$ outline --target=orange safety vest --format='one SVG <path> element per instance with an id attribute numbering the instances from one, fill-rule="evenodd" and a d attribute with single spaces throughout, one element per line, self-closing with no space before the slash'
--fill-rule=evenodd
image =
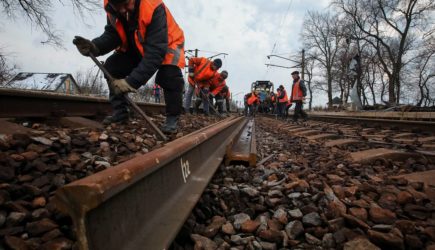
<path id="1" fill-rule="evenodd" d="M 279 99 L 280 104 L 281 103 L 284 103 L 288 101 L 288 99 L 287 92 L 285 90 L 281 90 L 284 91 L 285 94 L 284 97 Z M 280 90 L 279 95 L 281 95 L 281 91 Z"/>
<path id="2" fill-rule="evenodd" d="M 248 105 L 253 105 L 254 103 L 258 103 L 258 97 L 254 94 L 250 94 L 252 95 L 248 98 L 248 102 L 247 100 Z"/>
<path id="3" fill-rule="evenodd" d="M 298 101 L 303 100 L 303 94 L 300 88 L 300 80 L 299 80 L 295 83 L 294 83 L 292 91 L 292 101 Z"/>
<path id="4" fill-rule="evenodd" d="M 274 103 L 275 103 L 276 97 L 275 95 L 271 95 L 271 102 Z"/>
<path id="5" fill-rule="evenodd" d="M 162 4 L 163 4 L 166 12 L 167 25 L 168 29 L 168 48 L 164 59 L 161 65 L 175 65 L 183 69 L 185 66 L 184 43 L 184 34 L 182 29 L 177 24 L 169 10 L 164 4 L 162 0 L 141 0 L 138 16 L 138 26 L 135 32 L 135 42 L 138 50 L 143 57 L 146 52 L 144 50 L 145 37 L 148 25 L 151 23 L 153 14 L 156 8 Z M 120 20 L 106 11 L 109 20 L 111 24 L 117 31 L 121 39 L 122 43 L 120 47 L 116 50 L 123 52 L 127 51 L 128 47 L 127 35 Z M 109 0 L 104 0 L 105 10 Z"/>
<path id="6" fill-rule="evenodd" d="M 226 81 L 221 79 L 220 77 L 220 73 L 216 73 L 212 79 L 210 81 L 210 91 L 215 95 L 219 94 L 225 85 L 226 85 Z"/>
<path id="7" fill-rule="evenodd" d="M 195 84 L 195 82 L 201 85 L 210 85 L 210 83 L 206 83 L 206 81 L 208 81 L 215 77 L 216 71 L 211 69 L 211 64 L 212 62 L 206 58 L 202 57 L 200 58 L 191 58 L 189 61 L 189 67 L 193 67 L 194 71 L 194 77 L 188 77 L 188 81 L 193 87 Z"/>

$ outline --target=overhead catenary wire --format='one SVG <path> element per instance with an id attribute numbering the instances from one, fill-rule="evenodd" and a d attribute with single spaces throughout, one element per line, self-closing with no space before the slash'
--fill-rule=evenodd
<path id="1" fill-rule="evenodd" d="M 281 35 L 285 21 L 286 21 L 288 15 L 293 2 L 293 0 L 290 0 L 285 13 L 283 17 L 280 22 L 278 29 L 279 30 L 278 35 L 277 37 L 276 35 L 276 40 L 274 43 L 272 50 L 270 54 L 274 54 L 278 46 L 278 41 L 281 36 Z M 264 78 L 265 80 L 268 75 L 270 67 L 269 66 L 267 66 Z"/>

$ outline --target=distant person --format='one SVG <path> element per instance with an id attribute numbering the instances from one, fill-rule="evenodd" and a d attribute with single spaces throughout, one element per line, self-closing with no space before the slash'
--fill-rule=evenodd
<path id="1" fill-rule="evenodd" d="M 222 89 L 216 96 L 216 100 L 217 108 L 219 113 L 223 113 L 224 112 L 223 105 L 225 101 L 226 111 L 228 113 L 230 113 L 230 98 L 231 94 L 228 86 L 226 84 Z"/>
<path id="2" fill-rule="evenodd" d="M 224 98 L 225 93 L 223 92 L 229 91 L 228 87 L 226 84 L 226 80 L 228 77 L 228 73 L 225 69 L 221 72 L 216 74 L 210 82 L 210 104 L 212 104 L 214 98 L 216 101 L 216 105 L 215 105 L 217 108 L 219 113 L 223 113 L 223 104 Z"/>
<path id="3" fill-rule="evenodd" d="M 276 95 L 273 91 L 272 89 L 272 92 L 270 94 L 270 106 L 271 114 L 275 114 L 276 110 Z"/>
<path id="4" fill-rule="evenodd" d="M 278 98 L 278 104 L 277 102 L 278 108 L 278 114 L 281 118 L 285 118 L 285 115 L 286 105 L 288 101 L 288 97 L 287 92 L 284 87 L 283 85 L 280 85 L 278 89 L 277 100 Z"/>
<path id="5" fill-rule="evenodd" d="M 299 114 L 305 121 L 307 118 L 307 114 L 304 112 L 303 107 L 303 103 L 307 94 L 307 90 L 305 84 L 304 85 L 304 80 L 300 79 L 298 71 L 295 71 L 291 73 L 293 80 L 292 91 L 290 101 L 291 103 L 295 103 L 295 108 L 293 118 L 293 122 L 297 122 L 298 120 Z"/>
<path id="6" fill-rule="evenodd" d="M 260 102 L 258 95 L 255 91 L 251 91 L 253 92 L 247 94 L 246 96 L 247 98 L 247 103 L 246 101 L 247 107 L 247 116 L 251 116 L 254 117 L 258 106 Z"/>
<path id="7" fill-rule="evenodd" d="M 161 94 L 161 87 L 157 84 L 155 83 L 153 87 L 153 94 L 155 101 L 155 103 L 159 103 L 161 102 L 160 98 Z"/>

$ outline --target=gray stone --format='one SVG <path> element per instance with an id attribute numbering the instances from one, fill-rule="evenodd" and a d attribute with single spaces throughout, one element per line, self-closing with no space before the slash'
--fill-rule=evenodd
<path id="1" fill-rule="evenodd" d="M 300 221 L 296 220 L 287 224 L 285 228 L 287 235 L 290 239 L 294 240 L 304 232 L 304 228 L 302 223 Z"/>
<path id="2" fill-rule="evenodd" d="M 296 199 L 300 198 L 302 194 L 298 192 L 294 193 L 292 193 L 288 195 L 288 198 L 292 199 Z"/>
<path id="3" fill-rule="evenodd" d="M 7 218 L 6 220 L 6 224 L 10 226 L 14 226 L 19 224 L 25 219 L 26 215 L 25 213 L 17 212 L 11 212 Z"/>
<path id="4" fill-rule="evenodd" d="M 343 250 L 382 250 L 367 239 L 363 238 L 357 238 L 355 239 L 350 241 L 344 244 L 344 246 Z"/>
<path id="5" fill-rule="evenodd" d="M 54 142 L 46 138 L 42 137 L 31 137 L 32 140 L 36 142 L 38 142 L 44 145 L 48 146 L 52 146 L 53 143 Z"/>
<path id="6" fill-rule="evenodd" d="M 242 213 L 234 215 L 234 223 L 233 223 L 235 228 L 238 230 L 239 230 L 242 224 L 247 221 L 251 219 L 250 216 L 244 213 Z"/>
<path id="7" fill-rule="evenodd" d="M 249 187 L 244 187 L 246 188 L 241 189 L 241 191 L 251 197 L 254 197 L 258 196 L 259 192 L 257 189 Z"/>
<path id="8" fill-rule="evenodd" d="M 314 245 L 321 245 L 322 243 L 323 242 L 314 236 L 308 233 L 305 233 L 305 238 L 308 243 Z"/>
<path id="9" fill-rule="evenodd" d="M 271 190 L 268 192 L 268 196 L 273 198 L 276 197 L 282 197 L 283 195 L 283 193 L 279 190 Z"/>
<path id="10" fill-rule="evenodd" d="M 231 238 L 231 242 L 237 245 L 246 245 L 250 242 L 254 241 L 255 239 L 255 237 L 253 236 L 246 237 L 244 238 L 239 235 L 232 235 Z"/>
<path id="11" fill-rule="evenodd" d="M 295 219 L 301 219 L 303 216 L 303 214 L 300 209 L 296 209 L 292 210 L 288 211 L 288 212 L 290 216 L 291 217 Z"/>
<path id="12" fill-rule="evenodd" d="M 276 243 L 272 243 L 266 242 L 261 241 L 260 244 L 262 249 L 265 250 L 276 250 L 277 248 L 277 247 Z"/>
<path id="13" fill-rule="evenodd" d="M 191 237 L 195 244 L 195 249 L 217 249 L 217 244 L 213 241 L 207 238 L 197 234 L 192 234 Z"/>
<path id="14" fill-rule="evenodd" d="M 308 214 L 303 217 L 302 221 L 304 225 L 314 227 L 319 226 L 323 223 L 322 222 L 321 218 L 319 214 L 315 212 L 313 212 Z"/>
<path id="15" fill-rule="evenodd" d="M 221 228 L 222 232 L 224 232 L 226 234 L 230 235 L 234 235 L 236 232 L 232 224 L 228 222 L 224 224 L 224 226 L 223 224 Z"/>
<path id="16" fill-rule="evenodd" d="M 334 234 L 328 233 L 324 235 L 322 239 L 322 247 L 328 249 L 335 249 L 336 246 L 335 241 L 333 235 Z"/>

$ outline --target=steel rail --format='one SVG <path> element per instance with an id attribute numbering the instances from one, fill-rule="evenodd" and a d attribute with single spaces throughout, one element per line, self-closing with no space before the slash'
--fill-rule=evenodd
<path id="1" fill-rule="evenodd" d="M 106 170 L 64 186 L 56 192 L 54 201 L 58 208 L 72 217 L 75 226 L 79 248 L 84 250 L 156 249 L 167 249 L 193 208 L 224 157 L 227 145 L 232 141 L 242 128 L 244 124 L 244 118 L 230 118 L 169 143 L 163 147 Z"/>
<path id="2" fill-rule="evenodd" d="M 392 127 L 404 129 L 416 130 L 420 130 L 423 132 L 435 132 L 435 122 L 425 121 L 398 120 L 382 119 L 362 118 L 337 116 L 323 115 L 309 115 L 308 119 L 316 120 L 337 122 L 338 121 L 341 123 L 347 123 L 372 126 L 375 125 L 383 127 Z"/>
<path id="3" fill-rule="evenodd" d="M 87 96 L 69 95 L 47 92 L 0 88 L 0 118 L 12 118 L 35 117 L 46 117 L 55 116 L 59 117 L 70 116 L 77 116 L 90 117 L 106 115 L 112 113 L 112 107 L 106 98 L 91 97 Z M 149 103 L 137 103 L 139 107 L 146 112 L 155 114 L 159 113 L 163 113 L 166 105 Z"/>
<path id="4" fill-rule="evenodd" d="M 248 164 L 252 167 L 256 166 L 257 160 L 257 154 L 255 134 L 255 123 L 253 118 L 251 119 L 247 119 L 243 128 L 237 137 L 237 140 L 234 141 L 228 146 L 226 155 L 225 164 L 230 165 L 231 163 L 244 162 Z"/>

